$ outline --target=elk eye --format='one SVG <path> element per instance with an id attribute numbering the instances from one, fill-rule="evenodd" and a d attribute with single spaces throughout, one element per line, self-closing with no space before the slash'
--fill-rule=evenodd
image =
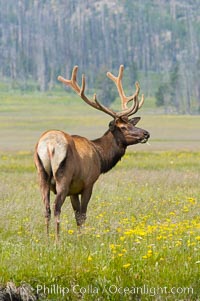
<path id="1" fill-rule="evenodd" d="M 122 125 L 121 130 L 123 130 L 123 131 L 127 129 L 124 125 L 123 127 Z"/>

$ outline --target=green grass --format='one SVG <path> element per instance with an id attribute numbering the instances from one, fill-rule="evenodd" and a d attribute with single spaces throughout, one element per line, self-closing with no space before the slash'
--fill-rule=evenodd
<path id="1" fill-rule="evenodd" d="M 48 293 L 45 300 L 77 300 L 77 292 L 79 286 L 88 291 L 84 295 L 84 300 L 97 300 L 101 297 L 105 300 L 128 300 L 133 297 L 133 288 L 143 288 L 142 300 L 175 300 L 179 299 L 196 300 L 200 294 L 199 287 L 200 242 L 199 193 L 199 167 L 196 163 L 200 153 L 178 152 L 166 152 L 142 153 L 128 152 L 118 166 L 109 173 L 102 176 L 96 184 L 89 206 L 87 224 L 81 234 L 77 233 L 71 205 L 68 198 L 63 206 L 62 217 L 62 228 L 61 241 L 59 245 L 54 244 L 54 223 L 52 219 L 50 239 L 46 240 L 43 212 L 43 206 L 39 192 L 31 154 L 25 153 L 9 154 L 1 154 L 1 182 L 0 186 L 1 196 L 0 229 L 1 233 L 0 248 L 0 283 L 5 283 L 11 280 L 19 285 L 22 281 L 27 282 L 35 288 L 40 285 L 46 285 L 46 291 L 54 285 L 69 288 L 69 293 L 62 299 L 61 293 Z M 180 292 L 173 295 L 170 290 L 175 288 Z M 122 288 L 131 291 L 122 294 Z M 114 293 L 117 287 L 119 292 Z"/>
<path id="2" fill-rule="evenodd" d="M 137 145 L 130 148 L 120 163 L 110 172 L 101 176 L 95 185 L 93 195 L 89 204 L 87 224 L 80 235 L 77 230 L 69 198 L 64 203 L 61 216 L 61 240 L 59 245 L 55 245 L 54 222 L 52 217 L 49 241 L 46 237 L 42 203 L 37 180 L 37 176 L 33 161 L 33 148 L 40 134 L 50 128 L 57 128 L 89 137 L 96 138 L 104 132 L 110 119 L 75 99 L 61 93 L 56 96 L 36 94 L 29 95 L 11 94 L 1 94 L 0 117 L 0 138 L 1 142 L 0 157 L 0 285 L 12 281 L 17 285 L 27 281 L 36 290 L 42 287 L 40 300 L 171 300 L 198 300 L 200 293 L 200 223 L 199 212 L 200 208 L 199 161 L 200 156 L 199 133 L 200 121 L 198 116 L 166 116 L 149 113 L 148 109 L 141 110 L 141 127 L 149 130 L 151 134 L 150 145 Z"/>

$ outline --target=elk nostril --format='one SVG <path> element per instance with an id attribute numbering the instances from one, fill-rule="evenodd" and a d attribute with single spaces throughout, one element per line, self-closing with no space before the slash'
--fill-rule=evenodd
<path id="1" fill-rule="evenodd" d="M 149 138 L 150 137 L 150 133 L 146 131 L 145 132 L 144 134 L 145 138 Z"/>

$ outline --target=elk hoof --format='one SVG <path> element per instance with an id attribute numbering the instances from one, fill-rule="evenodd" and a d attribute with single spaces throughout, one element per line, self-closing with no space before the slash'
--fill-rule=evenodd
<path id="1" fill-rule="evenodd" d="M 49 210 L 45 212 L 45 218 L 46 220 L 50 221 L 51 217 L 51 211 L 49 208 Z"/>
<path id="2" fill-rule="evenodd" d="M 84 223 L 86 219 L 86 214 L 84 214 L 86 213 L 82 214 L 79 212 L 75 212 L 75 217 L 77 225 L 78 226 L 82 226 Z"/>
<path id="3" fill-rule="evenodd" d="M 87 218 L 85 213 L 83 214 L 81 214 L 81 220 L 82 224 L 84 224 Z"/>

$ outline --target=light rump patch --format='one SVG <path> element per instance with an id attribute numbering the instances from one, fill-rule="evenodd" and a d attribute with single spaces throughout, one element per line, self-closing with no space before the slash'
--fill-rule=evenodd
<path id="1" fill-rule="evenodd" d="M 48 174 L 50 176 L 52 170 L 53 176 L 54 176 L 59 167 L 61 162 L 65 159 L 67 151 L 67 143 L 66 139 L 64 135 L 65 134 L 60 131 L 52 131 L 48 132 L 43 135 L 43 139 L 40 140 L 38 144 L 38 154 L 43 164 L 43 166 L 45 170 Z"/>

